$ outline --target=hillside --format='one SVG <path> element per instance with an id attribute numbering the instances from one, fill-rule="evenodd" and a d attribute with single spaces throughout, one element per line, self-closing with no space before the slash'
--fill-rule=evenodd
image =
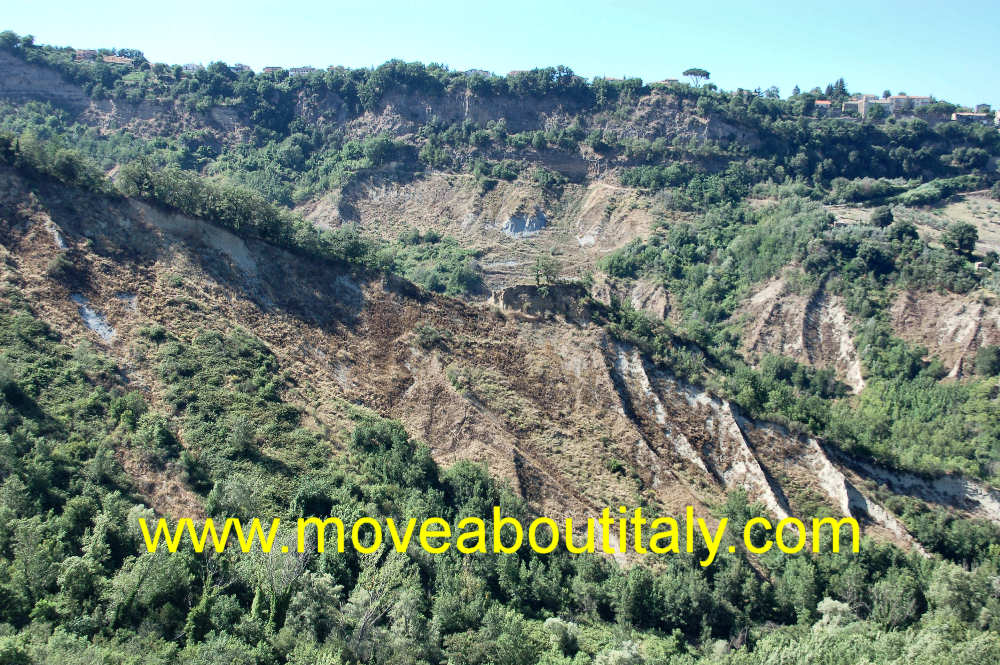
<path id="1" fill-rule="evenodd" d="M 777 511 L 791 511 L 789 495 L 773 479 L 792 473 L 808 486 L 793 489 L 822 499 L 829 509 L 846 514 L 848 493 L 862 503 L 864 476 L 843 477 L 858 461 L 829 455 L 816 439 L 792 434 L 780 425 L 750 420 L 738 407 L 664 371 L 633 345 L 614 338 L 601 324 L 608 315 L 580 289 L 554 286 L 546 297 L 534 286 L 500 290 L 493 305 L 469 305 L 424 294 L 399 280 L 301 260 L 265 244 L 249 241 L 208 223 L 131 201 L 119 203 L 66 196 L 58 187 L 30 192 L 24 181 L 8 171 L 4 184 L 10 222 L 4 242 L 13 271 L 8 280 L 37 303 L 37 315 L 58 330 L 90 339 L 126 370 L 135 388 L 152 397 L 168 388 L 158 387 L 142 331 L 163 328 L 163 335 L 188 340 L 207 330 L 223 334 L 235 324 L 271 348 L 288 383 L 284 400 L 309 413 L 315 428 L 337 432 L 349 424 L 331 405 L 356 404 L 403 422 L 414 435 L 427 442 L 436 461 L 484 460 L 541 514 L 583 514 L 615 497 L 639 498 L 674 512 L 693 502 L 705 511 L 724 500 L 725 490 L 746 487 L 750 496 Z M 939 499 L 971 516 L 1000 519 L 1000 505 L 988 490 L 972 482 L 969 493 Z M 64 279 L 53 279 L 49 266 L 61 256 L 72 257 Z M 907 542 L 899 525 L 871 520 L 871 528 L 894 531 Z M 80 314 L 85 305 L 101 320 L 103 328 Z M 621 474 L 606 469 L 611 458 L 625 465 Z"/>
<path id="2" fill-rule="evenodd" d="M 996 129 L 948 122 L 944 107 L 886 120 L 822 116 L 812 93 L 781 99 L 705 86 L 583 80 L 563 68 L 492 77 L 394 61 L 374 70 L 331 69 L 306 75 L 235 73 L 219 62 L 195 73 L 151 63 L 130 68 L 73 61 L 73 52 L 7 38 L 0 52 L 0 377 L 2 381 L 0 662 L 53 662 L 76 653 L 81 662 L 400 663 L 740 663 L 824 652 L 834 662 L 993 662 L 1000 657 L 1000 316 L 995 199 L 1000 136 Z M 704 548 L 678 555 L 588 554 L 432 555 L 413 547 L 405 554 L 219 555 L 144 553 L 136 519 L 241 516 L 485 516 L 495 504 L 516 515 L 582 519 L 620 505 L 680 516 L 689 505 L 711 528 L 755 517 L 855 517 L 864 537 L 860 554 L 755 554 L 738 541 L 707 568 Z"/>

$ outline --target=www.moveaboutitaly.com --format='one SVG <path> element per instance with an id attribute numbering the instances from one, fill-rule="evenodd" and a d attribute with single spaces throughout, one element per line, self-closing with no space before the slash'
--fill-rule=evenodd
<path id="1" fill-rule="evenodd" d="M 577 520 L 564 518 L 562 529 L 556 520 L 545 516 L 533 519 L 525 528 L 517 518 L 503 515 L 500 507 L 495 505 L 490 523 L 479 517 L 465 517 L 453 525 L 441 517 L 411 518 L 399 524 L 392 518 L 359 517 L 349 528 L 340 518 L 299 518 L 295 524 L 295 546 L 278 544 L 283 520 L 274 517 L 266 531 L 260 519 L 252 518 L 248 529 L 240 518 L 226 518 L 220 531 L 211 517 L 198 527 L 190 518 L 179 519 L 172 530 L 166 519 L 158 519 L 152 533 L 145 517 L 138 520 L 148 552 L 157 552 L 162 546 L 172 553 L 185 546 L 201 554 L 210 543 L 217 553 L 225 550 L 233 535 L 242 553 L 258 549 L 268 554 L 277 546 L 282 553 L 324 552 L 333 527 L 337 552 L 344 552 L 348 544 L 359 553 L 372 553 L 390 541 L 398 553 L 407 551 L 412 541 L 431 554 L 443 553 L 453 547 L 462 554 L 491 553 L 514 553 L 526 544 L 536 553 L 547 554 L 562 546 L 571 553 L 658 554 L 701 553 L 700 565 L 710 566 L 722 546 L 729 519 L 721 518 L 714 526 L 694 514 L 693 506 L 686 507 L 684 518 L 664 517 L 647 518 L 638 507 L 630 511 L 623 505 L 616 511 L 605 507 L 600 516 Z M 855 518 L 812 518 L 811 530 L 798 518 L 786 517 L 774 524 L 766 517 L 749 518 L 740 533 L 745 549 L 754 554 L 762 554 L 776 547 L 781 553 L 794 554 L 804 550 L 810 542 L 813 553 L 819 553 L 825 542 L 833 554 L 840 551 L 842 527 L 850 528 L 850 552 L 859 553 L 861 531 Z M 735 543 L 727 551 L 736 552 Z"/>

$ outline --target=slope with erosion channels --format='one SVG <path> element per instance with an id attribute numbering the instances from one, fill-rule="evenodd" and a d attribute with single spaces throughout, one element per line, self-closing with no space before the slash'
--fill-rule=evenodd
<path id="1" fill-rule="evenodd" d="M 183 341 L 207 331 L 227 332 L 237 326 L 260 340 L 274 353 L 286 378 L 282 388 L 286 399 L 309 412 L 312 428 L 340 430 L 345 424 L 345 404 L 359 404 L 402 421 L 445 466 L 463 458 L 484 461 L 544 514 L 588 516 L 609 505 L 646 503 L 668 513 L 680 513 L 688 503 L 709 519 L 728 489 L 741 487 L 775 515 L 800 514 L 818 500 L 834 514 L 855 514 L 874 537 L 919 548 L 898 520 L 874 496 L 876 483 L 970 516 L 1000 521 L 1000 496 L 972 481 L 924 481 L 831 451 L 824 442 L 746 417 L 736 405 L 669 375 L 636 348 L 610 336 L 599 322 L 601 306 L 576 287 L 517 287 L 498 294 L 494 304 L 475 305 L 427 294 L 401 280 L 295 256 L 260 241 L 242 238 L 216 226 L 130 200 L 107 199 L 50 183 L 32 187 L 10 169 L 2 173 L 5 282 L 21 290 L 54 328 L 108 350 L 132 385 L 161 405 L 167 387 L 157 376 L 154 350 L 142 333 L 157 325 Z M 201 513 L 197 491 L 158 471 L 130 465 L 125 450 L 118 452 L 153 506 L 174 517 Z M 53 275 L 52 264 L 61 255 L 72 267 Z"/>
<path id="2" fill-rule="evenodd" d="M 757 356 L 768 353 L 789 357 L 809 366 L 833 368 L 841 379 L 857 394 L 864 388 L 861 363 L 851 334 L 851 320 L 839 297 L 831 295 L 820 289 L 809 295 L 790 293 L 783 278 L 774 278 L 752 295 L 744 305 L 748 326 L 743 340 L 747 350 Z"/>
<path id="3" fill-rule="evenodd" d="M 892 303 L 891 314 L 893 326 L 901 337 L 926 347 L 934 357 L 940 358 L 950 378 L 974 374 L 976 353 L 981 347 L 1000 345 L 1000 306 L 995 295 L 988 292 L 980 292 L 964 295 L 945 293 L 917 293 L 907 291 L 900 294 Z"/>
<path id="4" fill-rule="evenodd" d="M 114 351 L 128 376 L 154 396 L 165 391 L 136 332 L 155 322 L 188 339 L 202 329 L 226 330 L 238 323 L 268 344 L 292 379 L 288 394 L 313 413 L 316 427 L 343 424 L 337 404 L 356 402 L 401 419 L 430 444 L 440 460 L 484 459 L 541 508 L 571 511 L 643 497 L 667 507 L 717 505 L 727 487 L 745 486 L 774 513 L 793 512 L 814 494 L 841 512 L 858 509 L 866 482 L 854 466 L 832 459 L 824 444 L 769 425 L 754 425 L 736 406 L 677 380 L 563 302 L 517 285 L 533 281 L 537 257 L 558 255 L 563 276 L 585 276 L 609 253 L 664 226 L 683 227 L 697 217 L 692 211 L 746 194 L 747 164 L 779 178 L 777 169 L 746 158 L 779 138 L 742 97 L 675 86 L 618 92 L 617 102 L 603 106 L 570 86 L 558 95 L 508 93 L 474 93 L 471 81 L 421 91 L 414 82 L 381 88 L 371 104 L 348 101 L 352 83 L 337 93 L 316 74 L 307 84 L 267 79 L 270 96 L 255 98 L 241 81 L 224 83 L 247 98 L 229 106 L 210 96 L 193 105 L 176 98 L 94 99 L 47 67 L 0 51 L 0 96 L 14 103 L 10 118 L 32 113 L 25 102 L 46 101 L 100 139 L 86 145 L 104 150 L 116 140 L 133 140 L 126 153 L 103 152 L 112 162 L 140 155 L 259 184 L 261 172 L 302 183 L 296 169 L 324 176 L 297 197 L 299 211 L 320 228 L 353 223 L 388 242 L 412 227 L 454 236 L 461 247 L 474 249 L 498 310 L 419 295 L 408 286 L 293 259 L 280 250 L 142 203 L 90 200 L 76 213 L 67 193 L 49 187 L 54 201 L 38 200 L 10 173 L 8 207 L 39 224 L 10 227 L 20 243 L 33 239 L 34 263 L 20 270 L 41 310 L 57 327 L 90 325 L 88 335 Z M 866 385 L 844 301 L 821 288 L 800 296 L 776 278 L 755 285 L 734 314 L 746 326 L 740 340 L 751 361 L 769 352 L 809 365 L 830 368 L 857 393 Z M 979 346 L 996 343 L 991 303 L 942 304 L 955 330 L 943 337 L 929 328 L 931 299 L 903 294 L 892 311 L 899 335 L 925 344 L 961 376 Z M 686 305 L 654 279 L 627 281 L 597 275 L 590 293 L 607 306 L 619 298 L 659 319 L 680 322 Z M 646 163 L 652 180 L 687 182 L 687 193 L 623 186 L 620 168 Z M 872 502 L 869 528 L 905 540 L 901 527 Z M 59 280 L 49 277 L 53 251 L 73 257 L 74 268 Z M 946 494 L 930 497 L 987 516 L 990 505 Z M 444 150 L 444 160 L 413 158 L 418 148 Z M 334 179 L 335 169 L 363 163 L 355 174 Z M 184 75 L 143 75 L 182 86 Z M 561 311 L 565 323 L 537 314 L 548 309 Z M 918 123 L 907 129 L 941 142 Z M 904 131 L 879 140 L 909 141 Z M 10 260 L 26 261 L 19 243 Z M 278 130 L 261 127 L 280 117 Z M 739 168 L 714 181 L 726 166 Z"/>

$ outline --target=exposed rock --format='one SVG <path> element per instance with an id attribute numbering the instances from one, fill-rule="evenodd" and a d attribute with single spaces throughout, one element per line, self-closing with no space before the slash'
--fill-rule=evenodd
<path id="1" fill-rule="evenodd" d="M 711 478 L 725 490 L 744 489 L 752 500 L 760 501 L 775 517 L 782 518 L 795 513 L 777 479 L 781 475 L 814 487 L 827 497 L 830 506 L 844 516 L 855 517 L 899 544 L 925 552 L 890 511 L 863 493 L 842 468 L 816 439 L 793 434 L 782 426 L 752 421 L 741 415 L 732 404 L 651 367 L 634 347 L 613 342 L 608 345 L 609 367 L 622 402 L 623 413 L 635 420 L 645 435 L 643 443 L 665 460 L 678 459 Z M 960 506 L 966 502 L 963 494 L 924 493 L 920 497 L 934 502 Z"/>
<path id="2" fill-rule="evenodd" d="M 60 249 L 67 249 L 68 247 L 63 236 L 57 226 L 50 220 L 46 220 L 45 227 L 56 245 Z"/>
<path id="3" fill-rule="evenodd" d="M 536 208 L 532 214 L 520 213 L 509 216 L 502 224 L 501 229 L 505 235 L 511 237 L 522 238 L 534 235 L 546 227 L 547 220 L 544 214 L 540 209 Z"/>
<path id="4" fill-rule="evenodd" d="M 851 332 L 851 322 L 840 298 L 830 295 L 820 288 L 810 296 L 787 292 L 784 280 L 776 277 L 753 295 L 737 315 L 748 317 L 748 323 L 743 346 L 755 357 L 768 353 L 786 356 L 813 367 L 834 369 L 838 377 L 858 393 L 864 388 L 861 365 Z"/>
<path id="5" fill-rule="evenodd" d="M 81 294 L 74 293 L 70 295 L 70 299 L 78 306 L 79 313 L 85 324 L 89 329 L 97 333 L 100 338 L 105 342 L 110 342 L 115 336 L 115 330 L 108 322 L 106 318 L 102 314 L 90 307 L 88 299 Z"/>
<path id="6" fill-rule="evenodd" d="M 977 350 L 984 345 L 1000 345 L 1000 306 L 994 297 L 976 293 L 964 295 L 947 293 L 906 291 L 900 294 L 893 303 L 890 311 L 891 321 L 896 334 L 908 341 L 926 347 L 930 354 L 940 358 L 952 378 L 971 375 L 975 372 L 974 361 Z"/>
<path id="7" fill-rule="evenodd" d="M 543 191 L 523 180 L 510 182 L 501 179 L 491 191 L 483 193 L 471 175 L 434 173 L 405 183 L 377 179 L 355 184 L 303 204 L 299 210 L 311 221 L 322 228 L 335 228 L 346 222 L 358 223 L 365 231 L 391 243 L 408 229 L 433 230 L 456 238 L 463 246 L 480 251 L 486 288 L 493 290 L 534 280 L 531 268 L 539 254 L 557 256 L 564 276 L 580 277 L 593 272 L 596 263 L 602 256 L 649 232 L 653 222 L 647 197 L 638 191 L 600 180 L 583 184 L 569 183 L 557 191 Z"/>
<path id="8" fill-rule="evenodd" d="M 106 133 L 115 132 L 122 128 L 144 137 L 176 134 L 188 130 L 208 130 L 218 141 L 231 143 L 243 141 L 248 130 L 236 109 L 229 107 L 214 107 L 206 113 L 188 111 L 172 101 L 143 100 L 135 103 L 110 99 L 96 100 L 85 94 L 82 88 L 67 81 L 55 69 L 25 61 L 5 51 L 0 51 L 0 99 L 19 104 L 32 101 L 48 102 L 76 116 L 78 120 Z"/>
<path id="9" fill-rule="evenodd" d="M 547 286 L 520 285 L 494 291 L 489 302 L 505 312 L 534 318 L 547 314 L 558 314 L 569 320 L 578 321 L 587 321 L 591 314 L 586 304 L 587 290 L 580 285 L 576 284 L 556 284 Z"/>
<path id="10" fill-rule="evenodd" d="M 79 112 L 90 106 L 91 99 L 85 95 L 80 87 L 67 82 L 54 69 L 26 62 L 5 50 L 0 50 L 0 98 L 15 102 L 42 100 Z"/>
<path id="11" fill-rule="evenodd" d="M 620 301 L 627 302 L 636 310 L 644 311 L 656 320 L 662 320 L 669 319 L 676 320 L 677 312 L 671 300 L 671 296 L 663 286 L 647 279 L 623 280 L 608 277 L 602 273 L 594 276 L 591 288 L 591 294 L 594 299 L 606 305 L 611 305 L 612 298 L 616 298 Z"/>
<path id="12" fill-rule="evenodd" d="M 249 277 L 256 277 L 258 272 L 257 264 L 251 256 L 246 244 L 242 238 L 220 227 L 174 213 L 165 212 L 156 207 L 140 203 L 134 203 L 138 216 L 161 230 L 186 241 L 205 245 L 223 255 Z"/>

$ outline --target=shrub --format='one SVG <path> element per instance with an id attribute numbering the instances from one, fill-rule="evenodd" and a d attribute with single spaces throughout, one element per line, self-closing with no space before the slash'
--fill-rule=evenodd
<path id="1" fill-rule="evenodd" d="M 981 375 L 988 376 L 995 376 L 1000 375 L 1000 346 L 994 345 L 984 345 L 979 348 L 976 355 L 975 362 L 976 372 Z"/>
<path id="2" fill-rule="evenodd" d="M 167 340 L 167 331 L 165 327 L 159 324 L 154 324 L 152 325 L 143 327 L 139 329 L 138 333 L 142 336 L 158 344 Z"/>
<path id="3" fill-rule="evenodd" d="M 0 356 L 0 393 L 8 398 L 12 397 L 17 387 L 13 372 L 7 360 Z"/>
<path id="4" fill-rule="evenodd" d="M 415 228 L 410 228 L 401 233 L 398 239 L 399 243 L 403 245 L 414 245 L 419 244 L 422 240 L 421 234 L 419 230 Z"/>
<path id="5" fill-rule="evenodd" d="M 416 337 L 417 344 L 424 349 L 429 349 L 441 345 L 452 337 L 450 332 L 440 330 L 431 325 L 427 324 L 417 326 L 414 330 Z"/>
<path id="6" fill-rule="evenodd" d="M 942 236 L 942 243 L 946 248 L 963 253 L 971 253 L 975 248 L 975 246 L 978 241 L 978 230 L 974 225 L 964 222 L 958 222 L 950 225 Z"/>
<path id="7" fill-rule="evenodd" d="M 65 281 L 70 279 L 74 272 L 74 266 L 71 260 L 67 257 L 65 253 L 59 252 L 46 264 L 45 275 L 51 279 L 59 281 Z"/>
<path id="8" fill-rule="evenodd" d="M 544 167 L 538 167 L 533 172 L 532 176 L 534 180 L 541 188 L 546 189 L 558 187 L 564 185 L 567 181 L 567 177 L 558 172 L 550 170 Z"/>
<path id="9" fill-rule="evenodd" d="M 906 186 L 902 180 L 890 180 L 882 178 L 873 178 L 867 177 L 854 180 L 842 178 L 836 178 L 831 182 L 832 188 L 830 199 L 834 201 L 843 203 L 882 200 L 905 190 Z"/>
<path id="10" fill-rule="evenodd" d="M 893 215 L 890 207 L 886 206 L 881 206 L 874 209 L 871 214 L 869 219 L 869 223 L 875 226 L 882 228 L 888 227 L 893 221 Z"/>
<path id="11" fill-rule="evenodd" d="M 512 181 L 517 178 L 519 171 L 519 165 L 512 160 L 504 160 L 492 166 L 491 173 L 492 177 L 505 180 Z"/>

